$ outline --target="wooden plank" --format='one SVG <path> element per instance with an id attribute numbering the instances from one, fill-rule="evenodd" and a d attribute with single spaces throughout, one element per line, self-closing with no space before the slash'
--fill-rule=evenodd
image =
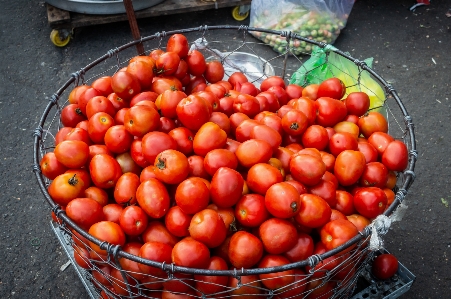
<path id="1" fill-rule="evenodd" d="M 45 4 L 47 5 L 47 9 L 48 23 L 54 25 L 58 24 L 62 24 L 70 22 L 70 14 L 68 11 L 62 10 L 53 6 L 49 4 Z"/>
<path id="2" fill-rule="evenodd" d="M 166 0 L 158 4 L 149 8 L 137 11 L 135 13 L 137 19 L 143 18 L 154 17 L 165 15 L 175 14 L 198 11 L 238 6 L 251 4 L 251 0 L 218 0 L 214 1 L 204 0 Z M 71 13 L 71 18 L 70 22 L 73 28 L 118 22 L 127 20 L 127 14 L 103 15 L 92 15 L 75 13 Z M 59 24 L 51 23 L 51 25 L 57 25 Z"/>

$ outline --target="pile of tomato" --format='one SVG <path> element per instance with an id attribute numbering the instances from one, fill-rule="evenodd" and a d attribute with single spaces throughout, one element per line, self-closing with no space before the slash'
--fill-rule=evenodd
<path id="1" fill-rule="evenodd" d="M 100 77 L 90 84 L 77 86 L 70 93 L 68 103 L 61 111 L 62 128 L 56 134 L 54 151 L 44 154 L 40 164 L 43 175 L 51 180 L 48 191 L 52 198 L 76 224 L 97 239 L 119 246 L 126 252 L 157 262 L 195 268 L 217 270 L 275 267 L 304 260 L 314 254 L 321 254 L 343 244 L 355 236 L 394 201 L 395 174 L 408 166 L 408 152 L 405 144 L 389 135 L 387 121 L 381 113 L 369 110 L 369 96 L 361 91 L 346 95 L 346 88 L 337 77 L 306 86 L 287 85 L 281 77 L 271 76 L 255 86 L 243 73 L 237 72 L 225 79 L 223 65 L 218 61 L 207 61 L 199 50 L 189 50 L 188 40 L 181 33 L 169 37 L 166 50 L 158 49 L 145 56 L 134 56 L 126 66 L 111 76 Z M 333 280 L 322 284 L 321 277 L 326 272 L 309 269 L 295 269 L 277 273 L 243 276 L 240 283 L 248 285 L 237 289 L 238 281 L 234 277 L 174 274 L 178 278 L 186 280 L 163 280 L 168 276 L 163 270 L 120 258 L 122 269 L 129 271 L 129 283 L 133 292 L 136 279 L 156 298 L 187 298 L 192 295 L 220 293 L 229 287 L 229 294 L 238 298 L 244 294 L 263 295 L 263 288 L 274 290 L 276 298 L 286 298 L 312 289 L 308 298 L 326 298 L 339 280 L 350 279 L 355 268 L 351 261 L 344 264 L 346 252 L 323 261 L 315 267 L 330 270 L 342 264 L 343 270 L 336 273 Z M 106 258 L 108 253 L 73 230 L 75 259 L 82 268 L 93 269 L 93 263 Z M 127 291 L 120 271 L 104 263 L 98 263 L 92 272 L 96 282 L 115 294 L 126 295 Z"/>

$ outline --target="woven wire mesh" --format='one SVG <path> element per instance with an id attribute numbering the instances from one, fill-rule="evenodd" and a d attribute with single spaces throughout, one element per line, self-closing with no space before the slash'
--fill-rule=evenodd
<path id="1" fill-rule="evenodd" d="M 146 50 L 145 55 L 158 48 L 164 49 L 169 36 L 175 33 L 183 33 L 191 43 L 200 39 L 208 42 L 201 51 L 208 57 L 221 60 L 226 68 L 226 76 L 237 70 L 242 71 L 254 82 L 258 84 L 262 80 L 272 75 L 281 76 L 287 81 L 310 56 L 306 53 L 293 52 L 288 41 L 285 51 L 281 54 L 273 51 L 271 47 L 255 39 L 249 32 L 262 32 L 279 35 L 289 40 L 296 40 L 324 48 L 329 45 L 309 40 L 293 33 L 240 26 L 203 27 L 158 33 L 110 50 L 104 55 L 73 74 L 69 80 L 54 93 L 45 109 L 34 135 L 34 171 L 41 189 L 51 208 L 58 218 L 60 228 L 65 231 L 76 255 L 85 262 L 88 277 L 98 289 L 112 298 L 242 298 L 246 296 L 250 298 L 347 298 L 352 295 L 360 272 L 373 256 L 373 252 L 368 247 L 371 230 L 369 226 L 358 235 L 338 248 L 305 260 L 277 267 L 265 268 L 218 270 L 192 269 L 143 259 L 134 254 L 127 253 L 120 248 L 98 240 L 76 225 L 52 199 L 47 191 L 50 181 L 42 175 L 39 163 L 44 154 L 54 149 L 55 134 L 62 126 L 60 119 L 61 109 L 67 104 L 70 91 L 75 87 L 82 84 L 89 84 L 99 77 L 113 74 L 128 64 L 129 59 L 136 55 L 134 45 L 142 42 Z M 409 164 L 404 172 L 397 173 L 398 179 L 395 189 L 396 196 L 394 201 L 384 214 L 389 216 L 404 199 L 411 184 L 415 178 L 414 167 L 417 158 L 413 123 L 394 88 L 364 63 L 335 48 L 333 52 L 351 61 L 358 66 L 357 85 L 364 84 L 359 81 L 361 76 L 365 71 L 384 88 L 384 97 L 380 99 L 383 104 L 381 108 L 389 122 L 389 133 L 395 138 L 403 141 L 409 149 Z M 202 275 L 227 277 L 227 283 L 215 286 L 213 294 L 202 293 Z M 140 273 L 138 264 L 148 265 L 160 270 L 158 276 Z M 105 256 L 100 256 L 93 251 L 89 242 L 98 245 L 109 253 Z M 221 30 L 221 40 L 215 40 L 211 34 L 211 30 Z M 273 287 L 276 278 L 286 282 L 280 287 Z M 248 63 L 257 64 L 256 70 L 240 66 Z M 132 262 L 133 270 L 123 264 L 125 260 Z M 347 72 L 337 64 L 336 69 Z M 173 291 L 170 296 L 166 294 L 169 290 Z"/>

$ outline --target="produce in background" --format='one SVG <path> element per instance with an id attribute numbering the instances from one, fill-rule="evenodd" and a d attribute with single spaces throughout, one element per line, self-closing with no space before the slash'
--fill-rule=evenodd
<path id="1" fill-rule="evenodd" d="M 253 0 L 251 4 L 250 26 L 253 27 L 284 31 L 291 31 L 304 37 L 321 42 L 332 44 L 345 26 L 350 12 L 354 4 L 354 0 L 284 0 Z M 286 52 L 287 42 L 286 38 L 279 35 L 260 32 L 251 32 L 253 35 L 272 47 L 277 53 L 282 53 Z M 306 54 L 312 52 L 312 45 L 302 41 L 296 40 L 290 42 L 291 51 L 296 55 Z"/>
<path id="2" fill-rule="evenodd" d="M 57 134 L 55 154 L 44 155 L 41 162 L 42 172 L 51 181 L 48 192 L 73 221 L 96 238 L 122 247 L 124 251 L 159 262 L 172 263 L 181 266 L 209 269 L 247 268 L 280 266 L 332 250 L 350 240 L 393 202 L 393 176 L 407 167 L 408 155 L 406 145 L 388 134 L 388 122 L 380 112 L 368 112 L 370 98 L 363 93 L 349 92 L 339 78 L 331 78 L 303 87 L 287 84 L 280 76 L 266 78 L 258 88 L 241 73 L 235 73 L 226 80 L 218 80 L 223 74 L 220 64 L 208 64 L 200 52 L 186 52 L 188 45 L 185 37 L 178 35 L 173 49 L 184 55 L 154 50 L 147 56 L 135 56 L 127 67 L 114 74 L 104 87 L 74 88 L 70 104 L 75 112 L 79 107 L 84 118 L 71 114 L 61 114 L 61 122 L 78 128 L 62 127 Z M 254 276 L 256 286 L 275 290 L 276 298 L 287 298 L 283 288 L 294 282 L 302 289 L 311 290 L 321 278 L 321 270 L 341 269 L 338 263 L 316 264 L 312 278 L 308 268 Z M 93 243 L 79 238 L 75 243 L 86 250 L 76 250 L 78 264 L 88 269 L 100 259 L 106 260 L 106 251 Z M 122 258 L 119 263 L 137 280 L 144 285 L 149 282 L 145 274 L 152 274 L 164 279 L 162 269 L 143 266 Z M 218 288 L 207 288 L 207 277 L 198 276 L 195 287 L 208 294 L 222 291 L 228 281 L 221 282 Z M 181 292 L 176 280 L 152 285 L 157 290 Z M 113 292 L 125 295 L 123 281 L 113 285 Z M 329 279 L 346 281 L 341 270 L 336 272 Z M 344 262 L 351 248 L 333 258 Z M 333 284 L 326 280 L 324 285 L 332 288 Z M 127 97 L 117 97 L 119 92 Z"/>

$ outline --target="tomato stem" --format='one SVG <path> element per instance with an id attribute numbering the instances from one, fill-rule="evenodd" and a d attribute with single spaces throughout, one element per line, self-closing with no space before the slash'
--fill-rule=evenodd
<path id="1" fill-rule="evenodd" d="M 166 167 L 166 159 L 164 158 L 159 157 L 158 160 L 158 161 L 155 166 L 161 170 L 164 170 Z"/>
<path id="2" fill-rule="evenodd" d="M 74 176 L 69 179 L 68 182 L 69 184 L 73 186 L 77 185 L 78 181 L 77 177 L 76 179 L 76 174 L 74 174 Z"/>
<path id="3" fill-rule="evenodd" d="M 298 123 L 295 122 L 291 124 L 290 127 L 291 130 L 298 130 L 299 128 L 299 127 Z"/>
<path id="4" fill-rule="evenodd" d="M 298 204 L 296 202 L 292 202 L 290 206 L 293 212 L 297 212 L 298 208 Z"/>
<path id="5" fill-rule="evenodd" d="M 75 110 L 76 114 L 81 115 L 82 115 L 82 112 L 80 108 L 76 108 Z"/>

